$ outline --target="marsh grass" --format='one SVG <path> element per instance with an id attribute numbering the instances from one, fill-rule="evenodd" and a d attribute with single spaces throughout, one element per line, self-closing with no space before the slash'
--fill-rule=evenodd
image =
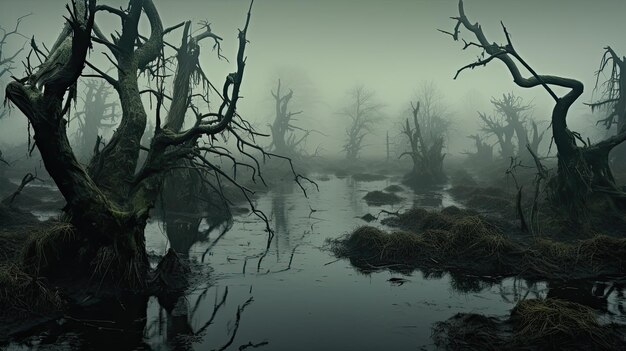
<path id="1" fill-rule="evenodd" d="M 404 199 L 394 193 L 388 193 L 380 191 L 373 191 L 366 194 L 363 199 L 365 200 L 368 205 L 392 205 L 400 202 Z"/>
<path id="2" fill-rule="evenodd" d="M 348 258 L 357 266 L 384 267 L 391 265 L 403 265 L 418 268 L 437 268 L 447 270 L 458 270 L 477 275 L 495 277 L 518 276 L 529 279 L 573 279 L 622 274 L 626 271 L 626 239 L 599 235 L 591 238 L 565 242 L 545 239 L 514 240 L 482 217 L 471 212 L 454 208 L 438 212 L 417 209 L 383 220 L 385 224 L 403 229 L 389 232 L 370 226 L 361 227 L 339 239 L 330 241 L 330 248 L 337 256 Z"/>
<path id="3" fill-rule="evenodd" d="M 595 311 L 589 307 L 572 302 L 549 298 L 547 299 L 530 299 L 520 301 L 506 318 L 499 318 L 470 313 L 460 313 L 445 321 L 436 323 L 433 328 L 433 338 L 438 348 L 449 350 L 556 350 L 621 350 L 624 345 L 624 328 L 613 324 L 601 325 Z"/>
<path id="4" fill-rule="evenodd" d="M 59 294 L 58 290 L 49 288 L 43 278 L 34 277 L 24 271 L 18 266 L 14 264 L 2 264 L 0 267 L 0 307 L 0 315 L 39 313 L 51 312 L 61 309 L 64 304 L 63 300 Z"/>

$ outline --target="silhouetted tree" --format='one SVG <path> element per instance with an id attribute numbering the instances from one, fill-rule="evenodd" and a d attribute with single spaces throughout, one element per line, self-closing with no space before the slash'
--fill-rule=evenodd
<path id="1" fill-rule="evenodd" d="M 2 35 L 0 38 L 0 82 L 2 82 L 6 76 L 10 75 L 15 68 L 16 60 L 19 54 L 24 50 L 24 46 L 11 53 L 7 53 L 6 47 L 12 39 L 14 37 L 20 37 L 27 39 L 24 35 L 20 33 L 19 28 L 24 18 L 30 15 L 25 15 L 18 18 L 15 25 L 12 30 L 9 30 L 0 26 L 0 31 Z M 9 110 L 4 103 L 0 108 L 0 120 L 9 113 Z M 0 150 L 0 169 L 2 169 L 2 165 L 10 165 L 2 156 L 2 152 Z"/>
<path id="2" fill-rule="evenodd" d="M 527 113 L 533 109 L 532 105 L 524 103 L 522 98 L 511 93 L 507 94 L 503 94 L 501 98 L 492 98 L 491 101 L 495 110 L 495 115 L 491 116 L 479 112 L 479 117 L 483 125 L 482 129 L 488 136 L 492 135 L 496 136 L 498 145 L 500 146 L 500 156 L 505 160 L 510 158 L 516 156 L 522 160 L 532 160 L 527 145 L 531 148 L 532 152 L 536 154 L 544 133 L 539 133 L 536 122 Z M 514 144 L 514 138 L 517 142 L 517 149 Z M 532 136 L 528 134 L 532 132 Z"/>
<path id="3" fill-rule="evenodd" d="M 431 134 L 431 138 L 425 138 L 420 125 L 420 121 L 418 117 L 420 109 L 420 103 L 415 104 L 411 103 L 413 127 L 407 117 L 402 133 L 407 137 L 410 147 L 410 151 L 405 152 L 399 156 L 409 155 L 413 162 L 413 167 L 411 172 L 405 177 L 405 181 L 412 185 L 427 185 L 445 182 L 446 178 L 443 169 L 443 160 L 445 156 L 443 152 L 444 140 L 444 135 L 439 135 L 435 136 Z"/>
<path id="4" fill-rule="evenodd" d="M 488 137 L 494 135 L 497 139 L 497 144 L 500 148 L 500 157 L 503 159 L 509 159 L 515 155 L 515 150 L 513 142 L 513 138 L 515 131 L 512 125 L 508 124 L 503 116 L 498 114 L 494 115 L 487 115 L 486 113 L 478 112 L 479 117 L 483 125 L 481 129 Z"/>
<path id="5" fill-rule="evenodd" d="M 288 106 L 293 96 L 293 89 L 286 93 L 281 93 L 281 82 L 279 79 L 276 93 L 272 91 L 272 95 L 275 101 L 275 117 L 274 122 L 270 125 L 272 138 L 272 143 L 269 148 L 278 154 L 294 156 L 298 153 L 299 149 L 311 132 L 295 125 L 295 116 L 300 114 L 304 111 L 291 112 Z M 296 133 L 297 130 L 301 133 Z"/>
<path id="6" fill-rule="evenodd" d="M 143 284 L 149 267 L 145 250 L 144 227 L 161 189 L 165 171 L 178 166 L 181 160 L 187 160 L 189 165 L 234 181 L 231 177 L 212 164 L 208 155 L 222 155 L 226 153 L 219 146 L 217 135 L 234 137 L 241 151 L 247 147 L 263 151 L 245 136 L 254 135 L 250 125 L 237 114 L 237 105 L 244 74 L 249 12 L 243 29 L 239 31 L 235 72 L 228 75 L 221 90 L 216 92 L 222 100 L 215 111 L 201 112 L 201 104 L 207 101 L 212 86 L 199 65 L 200 41 L 212 38 L 221 57 L 220 37 L 213 33 L 209 25 L 203 24 L 199 31 L 193 32 L 189 21 L 164 29 L 160 14 L 152 0 L 131 0 L 125 10 L 97 4 L 95 0 L 73 3 L 67 23 L 46 59 L 39 67 L 27 67 L 27 76 L 9 84 L 6 89 L 7 98 L 24 113 L 32 125 L 35 143 L 41 154 L 45 167 L 67 202 L 65 212 L 76 233 L 69 242 L 52 240 L 29 249 L 29 255 L 35 258 L 40 250 L 48 252 L 47 244 L 54 247 L 58 260 L 48 257 L 47 268 L 59 270 L 64 268 L 87 269 L 99 276 L 134 285 Z M 92 159 L 87 169 L 83 168 L 74 155 L 66 134 L 67 116 L 72 98 L 77 93 L 76 84 L 85 64 L 95 72 L 84 76 L 102 78 L 110 84 L 118 94 L 121 111 L 120 124 L 110 140 Z M 155 113 L 155 130 L 144 164 L 138 165 L 140 142 L 145 130 L 148 116 L 141 97 L 150 93 L 156 101 Z M 85 59 L 92 41 L 108 49 L 118 73 L 116 79 Z M 106 12 L 120 18 L 122 29 L 109 37 L 94 25 L 95 12 Z M 164 36 L 182 28 L 180 46 L 174 48 L 175 60 L 166 59 L 165 51 L 172 45 L 164 43 Z M 149 37 L 140 36 L 138 23 L 144 14 L 151 28 Z M 139 89 L 139 77 L 143 72 L 150 78 L 153 86 L 146 89 Z M 195 121 L 191 127 L 183 130 L 183 123 L 188 111 L 193 113 Z M 165 117 L 161 113 L 165 104 L 168 108 Z M 232 157 L 236 166 L 243 164 Z M 169 70 L 176 72 L 172 78 Z"/>
<path id="7" fill-rule="evenodd" d="M 343 109 L 340 114 L 348 117 L 349 125 L 346 131 L 346 142 L 342 148 L 346 153 L 347 160 L 356 160 L 363 147 L 363 140 L 371 131 L 372 126 L 374 125 L 380 116 L 383 105 L 375 101 L 375 93 L 366 89 L 363 85 L 350 90 L 349 94 L 352 101 L 351 105 Z"/>
<path id="8" fill-rule="evenodd" d="M 543 137 L 543 133 L 539 134 L 536 123 L 528 114 L 534 107 L 530 104 L 525 104 L 522 98 L 511 93 L 503 94 L 501 98 L 492 98 L 491 102 L 494 106 L 496 111 L 499 115 L 503 116 L 506 122 L 515 133 L 517 140 L 517 157 L 525 161 L 531 157 L 527 149 L 527 145 L 531 147 L 532 152 L 537 154 L 539 145 Z M 532 125 L 533 130 L 532 141 L 529 137 L 529 128 L 528 124 Z"/>
<path id="9" fill-rule="evenodd" d="M 88 161 L 95 152 L 99 149 L 101 142 L 101 132 L 116 125 L 117 111 L 118 106 L 116 102 L 110 102 L 109 98 L 112 93 L 112 90 L 105 81 L 100 81 L 90 80 L 85 83 L 86 90 L 82 99 L 82 111 L 75 112 L 73 120 L 79 123 L 76 133 L 77 144 L 76 146 L 80 161 Z"/>
<path id="10" fill-rule="evenodd" d="M 603 124 L 607 130 L 614 129 L 614 135 L 617 135 L 626 130 L 626 97 L 623 93 L 626 88 L 626 76 L 621 74 L 626 67 L 626 58 L 620 56 L 609 46 L 607 46 L 601 60 L 600 67 L 596 74 L 596 83 L 594 91 L 599 91 L 600 95 L 599 100 L 587 105 L 589 105 L 593 111 L 599 110 L 607 112 L 607 117 L 599 121 L 598 124 Z M 626 160 L 626 145 L 618 145 L 613 152 L 613 165 L 623 165 Z M 608 76 L 604 81 L 600 81 L 601 75 Z M 609 74 L 605 73 L 610 70 Z"/>
<path id="11" fill-rule="evenodd" d="M 459 40 L 459 31 L 462 26 L 474 35 L 478 42 L 465 42 L 464 48 L 477 47 L 483 49 L 485 55 L 475 62 L 467 65 L 458 70 L 455 78 L 464 70 L 483 66 L 495 60 L 499 60 L 505 64 L 517 85 L 523 88 L 542 86 L 555 101 L 551 119 L 552 134 L 558 153 L 558 167 L 557 174 L 549 180 L 550 197 L 555 205 L 566 208 L 572 219 L 581 220 L 589 209 L 588 202 L 598 198 L 603 203 L 609 203 L 623 207 L 626 195 L 615 183 L 608 161 L 609 152 L 626 139 L 626 131 L 622 130 L 616 135 L 591 145 L 582 139 L 579 134 L 570 130 L 567 125 L 567 115 L 570 107 L 583 94 L 584 84 L 574 79 L 549 75 L 540 75 L 523 59 L 513 46 L 509 33 L 503 24 L 503 28 L 507 43 L 502 45 L 489 41 L 479 23 L 471 23 L 466 16 L 462 0 L 459 0 L 459 15 L 454 18 L 457 23 L 451 35 L 454 40 Z M 518 66 L 518 62 L 530 72 L 531 77 L 524 77 Z M 558 96 L 553 89 L 553 85 L 567 90 L 566 94 Z"/>

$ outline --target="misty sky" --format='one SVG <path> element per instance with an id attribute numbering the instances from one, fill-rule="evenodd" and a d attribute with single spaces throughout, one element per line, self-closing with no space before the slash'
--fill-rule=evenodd
<path id="1" fill-rule="evenodd" d="M 464 72 L 455 82 L 452 78 L 458 68 L 475 60 L 479 52 L 475 50 L 461 51 L 462 46 L 436 29 L 452 30 L 454 23 L 449 17 L 457 15 L 457 0 L 256 0 L 249 35 L 248 65 L 243 88 L 244 99 L 239 109 L 263 128 L 272 111 L 270 91 L 279 75 L 296 89 L 294 103 L 298 98 L 298 87 L 309 96 L 300 103 L 305 110 L 301 123 L 321 127 L 331 141 L 318 140 L 330 148 L 339 145 L 345 125 L 336 113 L 346 104 L 346 91 L 358 83 L 376 91 L 390 121 L 394 121 L 414 96 L 422 81 L 434 81 L 449 102 L 455 127 L 449 143 L 459 151 L 469 142 L 464 138 L 477 127 L 476 109 L 489 111 L 489 98 L 512 90 L 537 104 L 535 118 L 548 119 L 552 101 L 542 88 L 525 90 L 515 87 L 503 64 L 494 60 L 488 67 Z M 591 100 L 595 71 L 598 67 L 604 46 L 612 45 L 618 53 L 626 54 L 626 22 L 622 19 L 626 11 L 625 0 L 465 0 L 465 8 L 471 21 L 479 21 L 490 41 L 503 42 L 503 35 L 499 22 L 503 20 L 511 33 L 517 50 L 540 73 L 566 76 L 582 80 L 586 85 L 586 93 L 574 109 L 570 119 L 573 126 L 590 124 L 579 120 L 587 111 L 582 103 Z M 166 27 L 190 18 L 195 22 L 205 19 L 212 23 L 213 31 L 224 37 L 223 50 L 227 57 L 234 58 L 237 28 L 243 26 L 248 0 L 187 0 L 175 1 L 155 0 Z M 12 27 L 15 17 L 33 12 L 23 23 L 22 33 L 49 44 L 54 41 L 63 22 L 65 0 L 0 0 L 0 26 Z M 26 139 L 25 119 L 16 113 L 11 118 L 0 121 L 0 143 L 12 143 Z M 233 70 L 234 64 L 216 60 L 207 42 L 202 63 L 212 79 L 221 85 L 225 74 Z M 110 15 L 99 14 L 96 21 L 113 30 L 119 21 Z M 96 46 L 89 60 L 101 63 L 103 47 Z M 127 1 L 112 0 L 101 2 L 119 6 Z M 381 131 L 394 128 L 390 123 L 380 127 Z M 180 33 L 170 39 L 177 43 Z M 14 75 L 21 76 L 19 68 Z"/>

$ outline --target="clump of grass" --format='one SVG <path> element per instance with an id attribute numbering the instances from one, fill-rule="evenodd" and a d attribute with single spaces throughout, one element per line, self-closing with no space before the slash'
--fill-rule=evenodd
<path id="1" fill-rule="evenodd" d="M 624 274 L 626 270 L 626 239 L 600 235 L 588 239 L 566 242 L 544 239 L 525 241 L 515 240 L 498 229 L 503 227 L 471 211 L 454 208 L 448 208 L 439 212 L 415 209 L 383 219 L 380 223 L 405 230 L 388 233 L 372 227 L 363 227 L 341 239 L 334 242 L 335 249 L 338 255 L 366 263 L 370 266 L 400 264 L 426 269 L 435 268 L 450 270 L 456 269 L 478 275 L 503 277 L 515 275 L 530 279 L 580 279 L 608 275 Z"/>
<path id="2" fill-rule="evenodd" d="M 457 250 L 459 254 L 469 253 L 478 257 L 486 255 L 496 255 L 505 252 L 509 252 L 512 246 L 511 242 L 505 239 L 503 235 L 488 227 L 484 221 L 479 216 L 469 216 L 457 219 L 450 231 L 452 234 L 452 243 Z"/>
<path id="3" fill-rule="evenodd" d="M 440 212 L 426 210 L 421 208 L 415 208 L 407 211 L 394 217 L 390 217 L 386 218 L 381 221 L 383 224 L 415 232 L 417 233 L 426 230 L 434 229 L 437 230 L 451 230 L 456 219 L 468 216 L 476 215 L 476 212 L 469 210 L 460 209 L 454 206 L 443 208 Z"/>
<path id="4" fill-rule="evenodd" d="M 389 205 L 396 204 L 402 201 L 403 198 L 393 193 L 387 193 L 379 191 L 370 192 L 364 196 L 364 200 L 366 201 L 368 205 Z"/>
<path id="5" fill-rule="evenodd" d="M 469 268 L 468 261 L 471 262 L 472 269 L 495 269 L 501 272 L 510 269 L 505 260 L 512 256 L 518 249 L 517 245 L 505 239 L 502 235 L 491 229 L 478 217 L 472 216 L 458 218 L 449 222 L 449 229 L 430 228 L 417 232 L 396 231 L 389 233 L 373 227 L 367 226 L 359 228 L 342 239 L 334 242 L 332 246 L 335 253 L 341 257 L 346 257 L 364 262 L 371 266 L 382 266 L 392 264 L 412 266 L 454 266 L 465 269 Z"/>
<path id="6" fill-rule="evenodd" d="M 515 338 L 528 342 L 535 340 L 541 340 L 555 345 L 584 335 L 599 342 L 606 336 L 601 325 L 599 324 L 594 310 L 589 307 L 568 301 L 556 299 L 528 299 L 518 303 L 511 313 L 511 318 L 515 325 Z"/>
<path id="7" fill-rule="evenodd" d="M 437 346 L 444 349 L 499 350 L 538 349 L 543 350 L 615 350 L 624 349 L 623 329 L 613 325 L 601 325 L 593 309 L 576 303 L 555 299 L 528 299 L 518 303 L 507 318 L 488 317 L 476 314 L 458 314 L 446 321 L 436 323 L 433 329 L 433 338 Z"/>
<path id="8" fill-rule="evenodd" d="M 64 222 L 53 222 L 53 223 L 38 230 L 33 233 L 26 244 L 23 255 L 24 265 L 34 272 L 39 273 L 45 273 L 59 262 L 67 258 L 64 254 L 66 248 L 69 247 L 78 240 L 75 228 L 70 223 Z"/>
<path id="9" fill-rule="evenodd" d="M 411 233 L 401 232 L 388 233 L 377 228 L 369 226 L 364 226 L 357 229 L 352 233 L 346 237 L 344 242 L 337 242 L 334 248 L 335 252 L 343 256 L 351 256 L 355 254 L 377 261 L 384 262 L 408 261 L 414 259 L 419 253 L 423 245 L 419 236 Z"/>
<path id="10" fill-rule="evenodd" d="M 0 315 L 40 313 L 56 311 L 62 308 L 64 303 L 57 290 L 50 289 L 46 284 L 44 279 L 31 276 L 14 264 L 4 264 L 0 266 L 0 307 Z"/>
<path id="11" fill-rule="evenodd" d="M 621 349 L 619 344 L 623 344 L 617 335 L 614 327 L 610 325 L 601 325 L 594 310 L 589 307 L 572 302 L 551 298 L 546 299 L 532 299 L 520 301 L 512 311 L 510 320 L 514 327 L 513 342 L 520 345 L 527 344 L 541 345 L 545 349 L 551 348 L 555 349 L 559 348 L 580 347 L 584 349 L 602 349 L 606 350 Z"/>
<path id="12" fill-rule="evenodd" d="M 547 239 L 539 239 L 530 249 L 529 260 L 535 271 L 545 274 L 546 270 L 550 269 L 555 273 L 565 277 L 570 276 L 575 273 L 590 276 L 595 276 L 603 274 L 622 274 L 626 269 L 626 239 L 601 235 L 589 239 L 579 240 L 572 242 L 563 242 Z"/>

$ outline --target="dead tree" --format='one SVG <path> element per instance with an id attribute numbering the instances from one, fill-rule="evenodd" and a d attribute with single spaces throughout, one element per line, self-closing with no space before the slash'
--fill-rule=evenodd
<path id="1" fill-rule="evenodd" d="M 272 91 L 272 95 L 275 101 L 275 119 L 271 126 L 272 143 L 269 148 L 278 154 L 294 156 L 298 153 L 298 149 L 304 143 L 311 132 L 295 125 L 295 117 L 304 111 L 293 112 L 289 110 L 288 106 L 293 96 L 293 90 L 289 90 L 289 92 L 284 94 L 281 91 L 281 82 L 279 78 L 276 92 Z M 297 130 L 302 133 L 296 133 Z"/>
<path id="2" fill-rule="evenodd" d="M 567 126 L 567 116 L 569 109 L 582 94 L 585 86 L 579 81 L 569 78 L 539 74 L 521 57 L 512 44 L 510 35 L 505 26 L 502 25 L 507 42 L 504 46 L 488 40 L 479 24 L 470 22 L 465 13 L 463 1 L 459 0 L 459 16 L 454 18 L 456 25 L 453 32 L 446 32 L 456 41 L 460 40 L 460 28 L 466 28 L 478 41 L 464 41 L 464 48 L 477 47 L 483 50 L 485 56 L 459 69 L 456 74 L 455 79 L 463 70 L 484 66 L 497 59 L 505 64 L 517 85 L 523 88 L 530 88 L 542 86 L 555 101 L 551 118 L 552 134 L 558 153 L 558 174 L 549 181 L 550 198 L 555 205 L 565 209 L 572 219 L 581 219 L 588 213 L 590 201 L 599 198 L 605 203 L 623 206 L 626 195 L 615 183 L 608 161 L 609 152 L 626 139 L 626 131 L 621 131 L 616 135 L 592 145 L 582 139 L 579 134 L 570 130 Z M 553 89 L 554 85 L 568 90 L 566 94 L 558 96 Z M 529 77 L 524 77 L 519 69 L 518 63 L 531 73 Z"/>
<path id="3" fill-rule="evenodd" d="M 215 175 L 221 181 L 232 181 L 247 196 L 252 192 L 237 183 L 231 176 L 211 162 L 211 155 L 231 159 L 235 167 L 248 167 L 255 170 L 255 177 L 259 177 L 259 165 L 248 150 L 264 151 L 251 138 L 258 135 L 245 120 L 236 113 L 246 64 L 245 53 L 250 15 L 250 9 L 243 28 L 239 32 L 235 71 L 227 76 L 221 89 L 216 89 L 199 65 L 200 42 L 206 39 L 214 40 L 217 54 L 221 56 L 220 37 L 213 33 L 209 25 L 202 24 L 200 30 L 193 32 L 189 21 L 167 28 L 163 26 L 160 14 L 152 0 L 131 0 L 125 10 L 97 4 L 95 0 L 87 0 L 68 7 L 70 14 L 65 27 L 43 63 L 38 68 L 28 67 L 26 76 L 9 84 L 6 89 L 8 99 L 20 109 L 31 123 L 35 135 L 34 139 L 47 170 L 67 202 L 65 212 L 76 233 L 71 243 L 50 241 L 59 254 L 59 260 L 47 261 L 48 271 L 57 272 L 71 268 L 129 285 L 144 285 L 149 266 L 145 249 L 144 228 L 161 189 L 164 175 L 168 170 L 178 167 L 180 160 L 187 160 L 190 166 Z M 67 116 L 78 79 L 85 65 L 95 72 L 83 76 L 101 78 L 109 83 L 117 93 L 121 110 L 120 124 L 110 140 L 92 159 L 86 169 L 77 160 L 70 146 L 66 132 Z M 148 116 L 142 97 L 149 93 L 156 102 L 154 109 L 155 130 L 144 164 L 138 164 L 140 142 L 146 127 Z M 106 47 L 108 57 L 117 70 L 117 79 L 85 59 L 92 43 Z M 109 36 L 105 35 L 94 23 L 95 13 L 107 13 L 121 20 L 122 29 Z M 234 138 L 239 151 L 251 159 L 250 164 L 238 160 L 220 146 L 219 141 L 227 137 Z M 138 25 L 144 14 L 150 26 L 150 36 L 140 35 Z M 165 41 L 165 36 L 182 29 L 179 47 Z M 222 100 L 214 111 L 208 105 L 208 96 L 211 91 Z M 148 76 L 152 85 L 142 90 L 139 78 L 143 72 Z M 187 113 L 192 113 L 196 120 L 188 129 L 182 129 Z M 169 49 L 173 51 L 173 57 L 165 56 Z M 38 249 L 33 249 L 30 256 L 37 256 Z"/>
<path id="4" fill-rule="evenodd" d="M 483 125 L 482 130 L 489 136 L 493 135 L 497 138 L 500 149 L 500 155 L 502 159 L 508 160 L 512 157 L 516 157 L 521 160 L 533 162 L 526 146 L 530 145 L 532 150 L 537 153 L 539 145 L 543 137 L 543 133 L 539 134 L 536 123 L 528 114 L 528 111 L 532 110 L 532 105 L 524 103 L 521 97 L 510 93 L 503 94 L 501 98 L 492 98 L 491 102 L 496 113 L 492 116 L 479 112 L 479 117 Z M 529 132 L 532 127 L 532 140 L 530 139 Z M 514 138 L 517 142 L 517 148 L 514 144 Z"/>
<path id="5" fill-rule="evenodd" d="M 444 97 L 434 82 L 430 81 L 422 84 L 417 95 L 416 100 L 420 101 L 420 108 L 418 113 L 418 117 L 423 136 L 427 144 L 431 144 L 441 137 L 446 137 L 450 126 L 450 122 L 448 108 L 444 101 Z"/>
<path id="6" fill-rule="evenodd" d="M 603 124 L 607 130 L 615 129 L 614 135 L 618 135 L 626 129 L 626 95 L 622 94 L 626 89 L 626 75 L 621 75 L 626 67 L 626 57 L 621 57 L 609 46 L 607 46 L 601 60 L 600 66 L 596 74 L 596 82 L 594 92 L 599 91 L 600 95 L 599 100 L 589 104 L 593 112 L 599 110 L 607 113 L 607 117 L 597 122 L 599 124 Z M 626 146 L 622 145 L 616 147 L 613 153 L 614 165 L 623 164 L 626 159 Z M 601 74 L 608 77 L 603 81 L 600 81 Z M 605 73 L 609 70 L 609 74 Z"/>
<path id="7" fill-rule="evenodd" d="M 411 103 L 413 126 L 411 126 L 409 118 L 407 118 L 402 130 L 402 133 L 407 136 L 411 150 L 401 154 L 400 157 L 407 155 L 411 157 L 413 164 L 412 170 L 405 178 L 406 182 L 413 185 L 430 185 L 445 182 L 446 178 L 443 169 L 443 162 L 445 155 L 443 152 L 444 140 L 443 135 L 433 136 L 428 140 L 424 137 L 418 117 L 420 106 L 419 102 L 416 104 Z"/>
<path id="8" fill-rule="evenodd" d="M 80 158 L 83 161 L 87 161 L 99 150 L 101 143 L 101 132 L 116 126 L 118 104 L 114 102 L 110 102 L 109 98 L 112 92 L 108 84 L 104 81 L 89 80 L 85 84 L 85 95 L 82 97 L 83 109 L 75 113 L 72 119 L 79 123 L 76 136 L 77 142 L 76 148 Z"/>
<path id="9" fill-rule="evenodd" d="M 478 112 L 478 118 L 480 118 L 482 125 L 481 131 L 485 133 L 488 137 L 492 135 L 496 137 L 498 146 L 500 146 L 500 157 L 503 159 L 509 159 L 515 155 L 515 147 L 513 144 L 513 136 L 515 135 L 515 131 L 511 125 L 507 124 L 503 117 L 499 115 L 488 115 L 482 112 Z"/>
<path id="10" fill-rule="evenodd" d="M 0 202 L 3 205 L 10 206 L 14 201 L 17 196 L 20 195 L 24 188 L 31 182 L 37 179 L 37 177 L 31 173 L 27 173 L 22 179 L 20 184 L 16 190 L 10 195 L 6 197 L 1 201 Z"/>
<path id="11" fill-rule="evenodd" d="M 21 37 L 27 40 L 28 39 L 24 35 L 20 33 L 19 28 L 24 18 L 25 18 L 31 14 L 25 15 L 18 18 L 15 25 L 12 30 L 8 30 L 0 26 L 0 32 L 2 32 L 2 36 L 0 38 L 0 79 L 3 79 L 4 76 L 12 73 L 15 68 L 16 63 L 16 59 L 21 52 L 23 52 L 26 41 L 22 47 L 11 54 L 7 54 L 5 47 L 13 37 Z"/>
<path id="12" fill-rule="evenodd" d="M 503 94 L 501 98 L 492 98 L 491 102 L 494 106 L 497 114 L 503 115 L 507 123 L 514 130 L 517 141 L 517 154 L 518 158 L 526 149 L 526 145 L 528 144 L 528 137 L 524 124 L 526 116 L 523 114 L 532 109 L 532 105 L 528 104 L 524 104 L 522 98 L 511 93 L 507 94 Z"/>
<path id="13" fill-rule="evenodd" d="M 513 139 L 515 132 L 514 128 L 509 124 L 507 123 L 503 116 L 497 114 L 495 115 L 487 115 L 486 113 L 478 112 L 479 117 L 482 123 L 481 131 L 485 133 L 488 137 L 494 135 L 497 139 L 497 144 L 500 148 L 500 157 L 503 159 L 509 159 L 515 155 L 515 148 L 513 143 Z"/>
<path id="14" fill-rule="evenodd" d="M 357 160 L 363 147 L 363 141 L 366 136 L 371 133 L 371 128 L 377 121 L 380 116 L 383 105 L 375 102 L 375 93 L 366 89 L 364 86 L 359 86 L 348 92 L 353 101 L 349 107 L 347 107 L 340 112 L 341 115 L 348 117 L 349 121 L 349 125 L 346 131 L 346 141 L 342 149 L 346 152 L 346 159 L 352 161 Z"/>
<path id="15" fill-rule="evenodd" d="M 12 30 L 8 30 L 0 26 L 0 32 L 3 34 L 0 38 L 0 82 L 4 81 L 4 77 L 10 75 L 15 68 L 17 56 L 23 52 L 25 44 L 20 48 L 11 54 L 7 54 L 5 46 L 9 44 L 13 37 L 20 37 L 27 39 L 24 35 L 20 33 L 19 28 L 23 19 L 30 15 L 25 15 L 18 18 L 15 25 Z M 9 110 L 4 103 L 0 108 L 0 119 L 8 115 Z M 8 166 L 9 162 L 2 157 L 2 153 L 0 150 L 0 170 L 2 165 Z"/>
<path id="16" fill-rule="evenodd" d="M 532 130 L 532 138 L 528 140 L 528 146 L 530 149 L 531 157 L 533 153 L 538 156 L 539 152 L 539 146 L 541 143 L 543 139 L 545 132 L 545 130 L 540 133 L 538 129 L 538 125 L 536 121 L 534 119 L 530 119 L 531 126 Z"/>
<path id="17" fill-rule="evenodd" d="M 526 146 L 530 145 L 534 153 L 537 154 L 539 145 L 543 137 L 543 133 L 538 133 L 537 124 L 529 115 L 529 111 L 532 111 L 533 107 L 531 104 L 525 104 L 522 98 L 511 93 L 503 94 L 501 98 L 492 98 L 491 101 L 495 108 L 496 112 L 505 118 L 506 122 L 515 133 L 517 140 L 517 156 L 520 160 L 525 161 L 532 160 Z M 529 131 L 531 128 L 528 124 L 531 124 L 533 133 L 532 140 L 529 137 Z"/>

